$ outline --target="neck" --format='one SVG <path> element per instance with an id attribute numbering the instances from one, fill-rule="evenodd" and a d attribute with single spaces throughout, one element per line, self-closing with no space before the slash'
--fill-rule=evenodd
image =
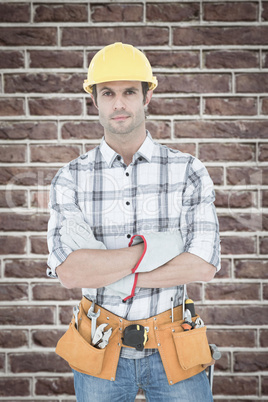
<path id="1" fill-rule="evenodd" d="M 146 130 L 144 126 L 144 130 L 139 133 L 119 134 L 113 134 L 105 132 L 105 139 L 108 145 L 115 151 L 123 157 L 125 163 L 128 165 L 132 162 L 133 156 L 138 150 L 144 141 L 146 137 Z"/>

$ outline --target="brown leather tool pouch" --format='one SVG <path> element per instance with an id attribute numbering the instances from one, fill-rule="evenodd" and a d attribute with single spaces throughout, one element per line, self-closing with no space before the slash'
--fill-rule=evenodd
<path id="1" fill-rule="evenodd" d="M 158 347 L 168 380 L 170 385 L 191 377 L 199 373 L 205 369 L 202 365 L 210 363 L 212 359 L 210 350 L 206 334 L 206 327 L 199 328 L 188 331 L 184 331 L 181 325 L 183 321 L 182 319 L 171 324 L 159 325 L 156 331 L 156 337 L 158 341 Z"/>
<path id="2" fill-rule="evenodd" d="M 114 381 L 119 357 L 121 346 L 119 343 L 118 332 L 118 324 L 117 327 L 112 323 L 113 331 L 108 344 L 105 349 L 98 349 L 91 345 L 91 320 L 87 317 L 86 312 L 90 306 L 90 302 L 83 298 L 79 306 L 78 325 L 78 330 L 76 329 L 75 322 L 75 318 L 73 318 L 66 333 L 61 337 L 57 344 L 56 353 L 68 362 L 71 368 L 83 373 L 109 380 Z M 100 322 L 103 321 L 102 316 Z"/>

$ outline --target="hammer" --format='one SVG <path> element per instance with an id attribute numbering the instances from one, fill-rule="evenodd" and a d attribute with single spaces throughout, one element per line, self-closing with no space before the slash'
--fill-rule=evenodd
<path id="1" fill-rule="evenodd" d="M 215 344 L 210 344 L 209 346 L 211 351 L 211 355 L 214 360 L 219 360 L 221 358 L 221 354 L 219 350 Z M 213 384 L 214 368 L 214 364 L 210 366 L 209 367 L 209 375 L 208 375 L 211 391 L 212 391 Z"/>

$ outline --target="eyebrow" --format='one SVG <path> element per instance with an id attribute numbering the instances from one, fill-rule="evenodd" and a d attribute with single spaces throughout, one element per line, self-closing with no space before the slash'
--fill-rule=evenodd
<path id="1" fill-rule="evenodd" d="M 139 89 L 135 87 L 130 87 L 128 88 L 124 88 L 124 91 L 131 91 L 129 90 L 133 91 L 137 91 Z M 114 92 L 113 89 L 112 89 L 108 87 L 104 87 L 100 89 L 100 92 L 106 90 L 111 91 L 109 92 Z"/>

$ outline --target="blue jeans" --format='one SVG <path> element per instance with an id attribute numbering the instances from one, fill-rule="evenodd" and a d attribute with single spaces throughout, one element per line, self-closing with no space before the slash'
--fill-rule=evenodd
<path id="1" fill-rule="evenodd" d="M 206 373 L 204 371 L 186 380 L 177 383 L 173 385 L 169 385 L 159 353 L 157 352 L 150 356 L 139 359 L 128 359 L 120 358 L 117 370 L 115 381 L 104 380 L 84 374 L 78 372 L 73 369 L 74 377 L 74 382 L 77 402 L 133 402 L 138 392 L 139 388 L 143 389 L 147 401 L 152 402 L 173 402 L 177 401 L 190 402 L 213 402 L 213 399 Z"/>

